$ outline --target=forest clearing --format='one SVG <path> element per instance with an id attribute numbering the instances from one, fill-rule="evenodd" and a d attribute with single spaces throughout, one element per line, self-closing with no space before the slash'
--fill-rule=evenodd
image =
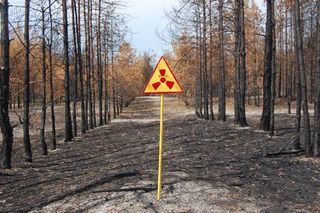
<path id="1" fill-rule="evenodd" d="M 240 128 L 234 125 L 231 119 L 226 123 L 221 122 L 209 123 L 195 117 L 193 109 L 188 109 L 181 100 L 169 96 L 165 97 L 165 125 L 163 165 L 163 190 L 160 202 L 156 202 L 156 192 L 159 124 L 159 97 L 139 97 L 115 120 L 109 125 L 92 130 L 69 143 L 59 142 L 56 151 L 52 151 L 48 157 L 37 156 L 34 163 L 27 163 L 22 160 L 14 162 L 14 169 L 1 171 L 0 194 L 1 211 L 62 212 L 230 212 L 320 212 L 319 173 L 320 160 L 295 155 L 268 157 L 265 153 L 279 150 L 293 134 L 294 127 L 283 128 L 294 119 L 294 116 L 287 116 L 282 113 L 276 113 L 278 119 L 275 136 L 271 137 L 257 128 L 259 114 L 257 108 L 250 110 L 254 112 L 247 116 L 251 128 Z M 40 153 L 42 148 L 38 145 L 35 151 Z"/>

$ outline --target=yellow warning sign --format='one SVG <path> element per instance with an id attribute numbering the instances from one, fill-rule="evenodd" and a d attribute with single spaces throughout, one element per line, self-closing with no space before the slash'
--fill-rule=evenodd
<path id="1" fill-rule="evenodd" d="M 174 93 L 179 93 L 183 92 L 182 88 L 177 80 L 174 75 L 172 71 L 169 67 L 163 56 L 162 56 L 159 61 L 153 72 L 153 73 L 144 90 L 145 95 L 146 94 L 153 94 Z"/>

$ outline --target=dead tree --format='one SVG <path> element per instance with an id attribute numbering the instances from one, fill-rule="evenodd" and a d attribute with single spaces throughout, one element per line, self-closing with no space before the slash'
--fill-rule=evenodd
<path id="1" fill-rule="evenodd" d="M 23 128 L 23 137 L 25 153 L 25 160 L 28 162 L 32 162 L 32 153 L 30 140 L 29 125 L 29 116 L 30 94 L 30 51 L 29 30 L 30 8 L 30 0 L 25 0 L 25 11 L 24 32 L 24 42 L 25 54 L 24 75 L 24 91 L 23 89 L 24 97 L 24 107 Z"/>
<path id="2" fill-rule="evenodd" d="M 209 70 L 210 68 L 209 75 L 209 103 L 210 107 L 209 110 L 210 120 L 213 121 L 214 119 L 213 100 L 214 97 L 213 92 L 213 28 L 212 9 L 212 1 L 209 1 L 209 40 Z"/>
<path id="3" fill-rule="evenodd" d="M 285 19 L 285 73 L 286 79 L 285 83 L 286 85 L 286 96 L 287 100 L 288 114 L 291 114 L 291 98 L 292 100 L 291 93 L 291 75 L 289 71 L 289 64 L 288 59 L 289 61 L 288 42 L 288 9 L 286 6 Z"/>
<path id="4" fill-rule="evenodd" d="M 89 46 L 88 27 L 88 20 L 87 15 L 88 17 L 88 11 L 87 7 L 86 2 L 87 1 L 83 0 L 83 10 L 84 24 L 84 28 L 85 48 L 85 60 L 86 80 L 86 96 L 85 101 L 86 99 L 85 106 L 86 128 L 87 130 L 92 128 L 92 111 L 90 106 L 92 106 L 91 103 L 91 90 L 90 75 L 91 77 L 90 70 L 90 61 Z"/>
<path id="5" fill-rule="evenodd" d="M 235 79 L 236 83 L 235 96 L 235 122 L 241 126 L 248 126 L 246 119 L 245 105 L 246 83 L 246 63 L 245 40 L 244 16 L 244 0 L 239 0 L 235 2 L 235 41 L 236 39 L 235 46 Z"/>
<path id="6" fill-rule="evenodd" d="M 49 61 L 49 74 L 50 94 L 50 100 L 51 116 L 51 120 L 52 140 L 52 147 L 54 151 L 56 148 L 56 137 L 55 118 L 55 112 L 54 105 L 55 105 L 54 101 L 54 97 L 53 78 L 53 68 L 52 55 L 53 35 L 53 24 L 52 9 L 52 5 L 51 0 L 49 0 L 49 5 L 48 10 L 49 8 L 50 29 L 50 35 L 48 47 Z"/>
<path id="7" fill-rule="evenodd" d="M 98 88 L 98 96 L 99 118 L 99 126 L 102 126 L 103 124 L 103 102 L 102 95 L 103 85 L 102 66 L 101 46 L 101 0 L 99 0 L 98 3 L 98 15 L 97 37 L 96 41 L 97 47 L 96 45 L 97 53 L 97 70 Z"/>
<path id="8" fill-rule="evenodd" d="M 317 9 L 316 28 L 317 38 L 316 42 L 317 48 L 316 68 L 315 77 L 316 99 L 315 104 L 315 124 L 314 126 L 315 136 L 313 144 L 313 153 L 315 157 L 320 157 L 320 1 L 318 0 L 317 1 Z"/>
<path id="9" fill-rule="evenodd" d="M 0 44 L 0 68 L 1 66 L 0 75 L 0 126 L 2 134 L 2 138 L 1 155 L 0 160 L 1 158 L 1 167 L 5 169 L 11 168 L 11 158 L 13 138 L 12 130 L 13 130 L 10 123 L 8 103 L 9 99 L 9 85 L 10 87 L 9 80 L 10 71 L 9 60 L 9 45 L 10 41 L 9 41 L 8 18 L 8 0 L 0 0 L 0 39 L 1 37 Z"/>
<path id="10" fill-rule="evenodd" d="M 108 17 L 106 17 L 104 21 L 104 28 L 103 39 L 104 45 L 103 43 L 104 51 L 104 65 L 105 63 L 104 82 L 104 122 L 106 125 L 109 121 L 110 119 L 110 109 L 109 105 L 110 99 L 109 90 L 110 92 L 109 85 L 109 51 L 108 42 L 109 34 L 108 21 Z"/>
<path id="11" fill-rule="evenodd" d="M 42 20 L 42 114 L 41 118 L 40 137 L 41 145 L 42 149 L 42 153 L 43 155 L 47 155 L 48 154 L 46 141 L 45 140 L 45 133 L 46 113 L 46 50 L 45 31 L 45 8 L 43 7 L 41 8 Z"/>
<path id="12" fill-rule="evenodd" d="M 303 132 L 304 138 L 305 152 L 308 157 L 312 156 L 311 137 L 310 128 L 310 124 L 308 108 L 307 92 L 306 77 L 305 71 L 304 56 L 303 41 L 301 25 L 300 10 L 300 2 L 299 0 L 295 0 L 294 2 L 295 20 L 295 39 L 297 50 L 296 48 L 298 59 L 297 57 L 297 61 L 299 61 L 298 74 L 300 76 L 301 90 L 302 97 L 303 119 L 303 125 L 304 123 Z"/>
<path id="13" fill-rule="evenodd" d="M 76 4 L 75 0 L 72 0 L 71 2 L 72 18 L 72 28 L 74 55 L 73 57 L 74 61 L 74 71 L 73 95 L 73 134 L 76 138 L 77 134 L 77 112 L 78 92 L 78 65 L 79 67 L 78 58 L 78 49 L 76 32 L 77 18 L 77 13 Z"/>
<path id="14" fill-rule="evenodd" d="M 274 31 L 274 27 L 275 27 L 273 22 L 274 18 L 274 10 L 273 12 L 274 4 L 274 0 L 267 0 L 267 19 L 266 24 L 265 47 L 264 69 L 263 82 L 263 110 L 261 119 L 260 124 L 260 128 L 265 131 L 269 131 L 270 130 L 271 108 L 272 108 L 271 103 L 272 105 L 271 96 L 272 96 L 271 92 L 273 72 L 272 70 L 273 66 L 272 63 L 274 55 L 273 49 L 274 37 L 273 35 Z"/>
<path id="15" fill-rule="evenodd" d="M 78 65 L 80 81 L 80 92 L 81 112 L 81 133 L 85 133 L 87 128 L 86 116 L 85 111 L 84 88 L 84 84 L 83 73 L 84 73 L 82 61 L 82 53 L 81 48 L 82 50 L 81 43 L 81 20 L 80 15 L 81 17 L 80 8 L 81 8 L 80 4 L 80 0 L 78 0 L 77 11 L 77 21 L 76 25 L 77 39 L 77 44 L 78 52 L 77 50 Z"/>
<path id="16" fill-rule="evenodd" d="M 274 116 L 275 118 L 274 110 L 276 95 L 276 41 L 275 26 L 274 7 L 274 2 L 273 2 L 271 10 L 272 12 L 272 20 L 273 26 L 272 37 L 273 42 L 272 43 L 272 47 L 271 70 L 271 96 L 270 103 L 271 101 L 270 108 L 270 135 L 273 136 L 274 134 Z"/>
<path id="17" fill-rule="evenodd" d="M 210 119 L 209 118 L 209 113 L 208 104 L 209 106 L 208 97 L 209 93 L 208 80 L 207 60 L 207 21 L 206 4 L 206 0 L 202 0 L 202 40 L 201 44 L 202 54 L 201 61 L 202 59 L 202 63 L 203 69 L 202 67 L 203 73 L 202 77 L 203 85 L 203 101 L 204 113 L 203 118 L 206 120 Z"/>
<path id="18" fill-rule="evenodd" d="M 64 65 L 65 77 L 64 81 L 65 99 L 65 141 L 71 141 L 73 137 L 72 130 L 71 112 L 70 105 L 70 83 L 69 62 L 69 55 L 68 48 L 69 50 L 68 35 L 68 20 L 67 9 L 66 0 L 62 0 L 62 4 L 63 24 L 63 37 L 64 57 Z"/>
<path id="19" fill-rule="evenodd" d="M 223 12 L 224 0 L 219 0 L 218 10 L 219 16 L 219 22 L 218 26 L 219 30 L 219 113 L 218 120 L 225 121 L 226 121 L 226 100 L 225 81 L 225 71 L 224 52 L 224 35 L 223 16 Z"/>

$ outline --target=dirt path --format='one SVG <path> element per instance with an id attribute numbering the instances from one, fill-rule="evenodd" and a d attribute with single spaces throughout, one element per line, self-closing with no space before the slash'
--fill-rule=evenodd
<path id="1" fill-rule="evenodd" d="M 204 121 L 194 118 L 192 110 L 187 109 L 178 99 L 166 98 L 164 158 L 163 179 L 164 185 L 160 203 L 155 200 L 157 175 L 158 141 L 158 102 L 158 98 L 150 97 L 148 98 L 139 98 L 122 114 L 120 119 L 115 120 L 109 125 L 95 129 L 69 143 L 60 143 L 57 151 L 51 152 L 48 157 L 34 156 L 34 163 L 16 162 L 13 170 L 0 170 L 0 212 L 24 211 L 41 212 L 320 212 L 320 160 L 309 160 L 302 157 L 269 158 L 265 157 L 266 150 L 280 148 L 292 134 L 288 131 L 281 130 L 281 124 L 290 121 L 291 117 L 279 115 L 278 135 L 272 139 L 265 133 L 258 131 L 254 125 L 258 118 L 254 114 L 250 115 L 251 128 L 238 128 L 234 126 L 231 119 L 226 123 Z"/>

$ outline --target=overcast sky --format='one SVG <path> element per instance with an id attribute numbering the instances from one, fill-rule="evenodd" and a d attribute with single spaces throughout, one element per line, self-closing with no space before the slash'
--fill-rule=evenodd
<path id="1" fill-rule="evenodd" d="M 170 47 L 167 43 L 163 41 L 158 37 L 157 32 L 161 32 L 165 27 L 169 20 L 165 16 L 165 11 L 169 11 L 173 6 L 178 4 L 178 0 L 127 0 L 128 6 L 126 9 L 126 13 L 132 17 L 128 24 L 131 31 L 128 35 L 128 39 L 132 42 L 134 46 L 139 52 L 148 51 L 153 51 L 158 54 L 162 54 L 166 50 L 170 48 Z"/>
<path id="2" fill-rule="evenodd" d="M 126 11 L 132 17 L 128 24 L 129 28 L 131 29 L 132 33 L 128 35 L 128 39 L 139 52 L 146 51 L 154 51 L 158 56 L 164 53 L 164 51 L 170 49 L 170 45 L 163 41 L 158 37 L 157 32 L 163 30 L 168 22 L 165 16 L 165 11 L 169 11 L 172 7 L 179 4 L 179 0 L 127 0 L 128 4 Z M 263 4 L 264 6 L 263 0 L 255 0 L 261 8 Z"/>

